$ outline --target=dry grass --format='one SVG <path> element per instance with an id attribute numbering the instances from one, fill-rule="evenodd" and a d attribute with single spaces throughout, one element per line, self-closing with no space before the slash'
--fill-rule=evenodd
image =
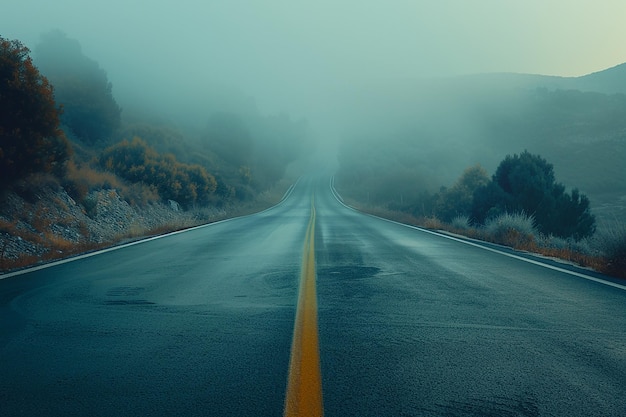
<path id="1" fill-rule="evenodd" d="M 526 233 L 513 229 L 509 229 L 496 235 L 488 233 L 486 230 L 477 228 L 461 228 L 445 223 L 434 217 L 426 218 L 417 218 L 406 213 L 373 207 L 369 207 L 350 201 L 349 204 L 363 212 L 403 223 L 426 228 L 432 230 L 441 230 L 471 238 L 504 245 L 519 250 L 566 261 L 615 277 L 626 278 L 626 264 L 624 260 L 624 250 L 611 252 L 623 254 L 618 256 L 613 255 L 614 260 L 603 254 L 590 254 L 572 247 L 564 247 L 558 248 L 542 246 L 533 233 Z M 622 234 L 612 242 L 623 240 Z"/>
<path id="2" fill-rule="evenodd" d="M 535 251 L 538 247 L 535 241 L 535 238 L 533 234 L 527 234 L 515 229 L 500 229 L 494 232 L 481 231 L 477 234 L 484 240 L 506 246 L 521 250 L 530 251 Z"/>
<path id="3" fill-rule="evenodd" d="M 122 188 L 122 183 L 118 177 L 111 173 L 94 169 L 87 164 L 77 164 L 71 159 L 67 165 L 67 170 L 64 182 L 64 187 L 75 200 L 82 202 L 90 191 L 102 188 Z"/>
<path id="4" fill-rule="evenodd" d="M 552 248 L 538 247 L 531 252 L 535 252 L 539 253 L 542 255 L 572 262 L 583 267 L 588 267 L 600 272 L 609 274 L 609 272 L 606 268 L 607 264 L 606 258 L 596 255 L 590 255 L 575 251 L 568 248 Z"/>
<path id="5" fill-rule="evenodd" d="M 615 223 L 601 231 L 596 238 L 599 249 L 607 259 L 607 271 L 612 274 L 621 277 L 626 278 L 626 223 L 615 220 Z"/>
<path id="6" fill-rule="evenodd" d="M 15 233 L 17 229 L 17 224 L 18 220 L 16 219 L 15 219 L 11 221 L 4 220 L 4 219 L 0 217 L 0 232 L 4 232 L 10 234 Z"/>
<path id="7" fill-rule="evenodd" d="M 41 245 L 46 248 L 41 256 L 23 253 L 16 258 L 7 258 L 5 255 L 5 247 L 0 252 L 0 271 L 4 272 L 33 266 L 38 264 L 57 260 L 99 249 L 110 246 L 110 243 L 101 243 L 99 244 L 86 242 L 77 244 L 54 235 L 46 234 L 46 236 L 37 238 L 31 235 L 30 236 L 35 238 L 31 242 L 37 241 L 42 242 Z"/>
<path id="8" fill-rule="evenodd" d="M 46 247 L 50 248 L 50 250 L 56 251 L 62 253 L 70 251 L 75 247 L 75 243 L 71 241 L 67 240 L 62 237 L 57 235 L 50 231 L 46 231 L 43 233 L 44 237 L 44 243 Z"/>
<path id="9" fill-rule="evenodd" d="M 73 161 L 69 161 L 66 175 L 63 186 L 76 201 L 83 203 L 88 193 L 91 191 L 102 189 L 117 189 L 121 197 L 131 205 L 144 206 L 150 203 L 160 201 L 160 197 L 155 188 L 147 185 L 138 183 L 128 184 L 113 173 L 96 169 L 87 164 L 77 164 Z"/>
<path id="10" fill-rule="evenodd" d="M 4 272 L 28 267 L 36 264 L 40 262 L 42 258 L 37 256 L 25 254 L 16 259 L 11 259 L 0 257 L 0 270 Z"/>
<path id="11" fill-rule="evenodd" d="M 138 224 L 134 224 L 127 232 L 111 241 L 97 244 L 88 242 L 88 238 L 78 244 L 57 236 L 47 229 L 54 223 L 44 216 L 45 209 L 33 217 L 39 234 L 18 227 L 18 220 L 7 221 L 0 218 L 0 232 L 16 236 L 46 248 L 42 257 L 24 254 L 16 259 L 5 258 L 5 247 L 0 247 L 0 270 L 8 270 L 26 267 L 42 262 L 51 261 L 107 247 L 125 240 L 135 240 L 148 236 L 160 235 L 195 226 L 206 221 L 183 220 L 157 226 L 149 230 Z M 569 247 L 543 247 L 532 234 L 525 234 L 513 229 L 497 237 L 486 233 L 484 229 L 455 227 L 442 222 L 436 218 L 418 218 L 406 213 L 394 211 L 379 207 L 366 207 L 350 202 L 350 204 L 365 212 L 403 223 L 435 230 L 443 230 L 468 237 L 506 245 L 516 249 L 564 260 L 611 275 L 625 277 L 626 270 L 616 270 L 615 266 L 605 257 L 598 255 L 590 255 Z M 211 220 L 216 221 L 223 218 L 246 214 L 264 209 L 278 202 L 284 193 L 283 189 L 278 189 L 266 195 L 260 200 Z M 81 235 L 88 236 L 88 226 L 81 223 Z M 60 219 L 61 222 L 69 222 L 71 219 Z"/>
<path id="12" fill-rule="evenodd" d="M 445 225 L 442 221 L 435 217 L 427 217 L 429 218 L 425 218 L 421 226 L 429 229 L 440 230 L 444 229 Z"/>
<path id="13" fill-rule="evenodd" d="M 49 262 L 108 247 L 125 242 L 138 240 L 150 236 L 156 236 L 192 227 L 207 222 L 184 219 L 164 224 L 151 228 L 147 228 L 138 223 L 133 223 L 127 231 L 109 241 L 98 243 L 87 241 L 88 231 L 87 225 L 81 223 L 81 229 L 85 238 L 80 242 L 76 243 L 54 234 L 48 227 L 57 223 L 37 217 L 39 219 L 38 226 L 45 228 L 42 232 L 36 233 L 17 227 L 18 220 L 9 222 L 0 218 L 0 233 L 6 233 L 12 236 L 17 236 L 39 247 L 43 254 L 39 256 L 23 253 L 16 258 L 9 258 L 5 256 L 6 245 L 8 240 L 4 241 L 4 246 L 0 247 L 0 271 L 8 271 L 27 267 L 42 263 Z"/>

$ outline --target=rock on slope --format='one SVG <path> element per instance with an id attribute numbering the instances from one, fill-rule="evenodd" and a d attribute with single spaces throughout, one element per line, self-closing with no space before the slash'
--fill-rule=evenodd
<path id="1" fill-rule="evenodd" d="M 113 244 L 125 239 L 143 236 L 160 231 L 172 230 L 208 222 L 226 216 L 223 211 L 213 208 L 184 212 L 177 209 L 177 204 L 167 204 L 155 203 L 140 207 L 132 206 L 122 199 L 115 189 L 92 191 L 85 199 L 84 205 L 77 204 L 61 186 L 47 185 L 33 192 L 18 194 L 14 192 L 5 192 L 0 197 L 0 271 L 35 263 L 42 260 L 57 258 L 99 247 Z"/>

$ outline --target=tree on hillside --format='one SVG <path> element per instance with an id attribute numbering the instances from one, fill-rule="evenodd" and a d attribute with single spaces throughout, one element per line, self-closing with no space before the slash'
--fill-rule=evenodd
<path id="1" fill-rule="evenodd" d="M 595 217 L 590 213 L 589 199 L 575 188 L 569 195 L 562 184 L 556 183 L 552 165 L 538 155 L 533 155 L 526 151 L 519 155 L 507 156 L 499 165 L 490 183 L 477 189 L 475 193 L 471 213 L 474 221 L 480 223 L 503 213 L 518 213 L 523 212 L 534 217 L 538 228 L 543 233 L 563 237 L 573 237 L 577 240 L 592 235 L 595 231 Z"/>
<path id="2" fill-rule="evenodd" d="M 56 30 L 43 35 L 40 43 L 36 48 L 36 61 L 42 73 L 46 75 L 55 88 L 57 102 L 63 106 L 64 110 L 61 120 L 63 124 L 68 126 L 74 135 L 89 143 L 94 143 L 108 139 L 113 132 L 120 126 L 121 110 L 112 96 L 112 87 L 104 70 L 99 67 L 98 63 L 85 56 L 78 41 L 68 38 L 63 32 Z"/>
<path id="3" fill-rule="evenodd" d="M 438 217 L 442 220 L 448 222 L 452 220 L 455 216 L 464 216 L 470 214 L 473 202 L 474 193 L 477 189 L 486 185 L 490 182 L 486 170 L 479 165 L 465 169 L 462 175 L 452 187 L 441 193 L 439 202 L 436 209 Z"/>
<path id="4" fill-rule="evenodd" d="M 48 172 L 60 175 L 64 169 L 64 164 L 72 152 L 67 140 L 59 128 L 59 119 L 53 95 L 53 89 L 47 79 L 41 75 L 29 56 L 29 49 L 16 40 L 11 41 L 0 37 L 0 182 L 4 185 L 35 172 Z"/>

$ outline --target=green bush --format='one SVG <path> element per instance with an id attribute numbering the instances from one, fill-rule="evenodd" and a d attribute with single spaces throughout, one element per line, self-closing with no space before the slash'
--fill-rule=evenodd
<path id="1" fill-rule="evenodd" d="M 606 258 L 608 262 L 607 269 L 609 273 L 622 277 L 626 277 L 626 225 L 622 223 L 617 223 L 613 227 L 602 230 L 596 238 L 600 250 Z"/>
<path id="2" fill-rule="evenodd" d="M 552 165 L 538 155 L 532 155 L 526 151 L 519 155 L 507 156 L 500 164 L 489 183 L 478 188 L 474 194 L 471 212 L 472 219 L 476 222 L 482 224 L 491 219 L 507 212 L 519 212 L 530 213 L 535 220 L 537 229 L 543 234 L 564 237 L 572 237 L 577 240 L 593 235 L 595 231 L 595 218 L 591 213 L 589 199 L 575 188 L 568 195 L 563 184 L 556 183 Z"/>
<path id="3" fill-rule="evenodd" d="M 470 214 L 473 202 L 475 190 L 489 183 L 489 178 L 486 171 L 479 165 L 477 165 L 466 169 L 462 175 L 452 187 L 441 192 L 436 207 L 437 216 L 444 221 L 451 221 L 457 216 L 465 216 Z"/>

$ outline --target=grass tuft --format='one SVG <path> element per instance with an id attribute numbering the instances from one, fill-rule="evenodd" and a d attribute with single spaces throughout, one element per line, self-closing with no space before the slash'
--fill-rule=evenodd
<path id="1" fill-rule="evenodd" d="M 596 245 L 606 260 L 606 272 L 613 275 L 626 278 L 626 224 L 618 222 L 616 224 L 599 232 L 596 238 Z"/>
<path id="2" fill-rule="evenodd" d="M 455 217 L 450 221 L 450 225 L 453 229 L 461 231 L 469 230 L 471 228 L 469 216 L 464 216 L 460 215 Z"/>
<path id="3" fill-rule="evenodd" d="M 505 213 L 487 221 L 484 228 L 487 237 L 494 242 L 521 249 L 530 250 L 535 248 L 535 237 L 538 233 L 535 224 L 534 216 L 530 216 L 522 212 L 523 213 Z"/>

